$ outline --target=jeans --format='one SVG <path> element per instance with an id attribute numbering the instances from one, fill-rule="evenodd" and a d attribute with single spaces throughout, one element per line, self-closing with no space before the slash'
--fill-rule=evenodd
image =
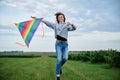
<path id="1" fill-rule="evenodd" d="M 66 42 L 57 42 L 57 40 L 55 45 L 56 51 L 57 60 L 56 65 L 56 75 L 60 75 L 60 70 L 64 63 L 67 61 L 68 57 L 68 43 Z"/>

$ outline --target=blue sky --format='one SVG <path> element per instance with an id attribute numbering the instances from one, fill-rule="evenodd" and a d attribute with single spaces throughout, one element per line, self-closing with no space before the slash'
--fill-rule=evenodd
<path id="1" fill-rule="evenodd" d="M 34 36 L 30 44 L 30 48 L 25 47 L 15 44 L 15 42 L 17 42 L 24 43 L 24 42 L 17 28 L 14 24 L 14 23 L 32 19 L 29 17 L 31 16 L 42 17 L 46 20 L 52 22 L 56 22 L 54 14 L 57 12 L 63 12 L 67 18 L 66 22 L 68 21 L 75 24 L 77 26 L 77 30 L 72 32 L 69 32 L 69 36 L 68 40 L 69 44 L 69 51 L 91 50 L 110 49 L 115 49 L 120 50 L 120 8 L 119 3 L 120 5 L 120 0 L 46 0 L 28 0 L 30 1 L 21 0 L 15 1 L 17 0 L 0 0 L 0 47 L 0 51 L 13 51 L 17 50 L 22 51 L 44 51 L 46 52 L 51 51 L 55 51 L 55 46 L 54 48 L 55 42 L 54 33 L 52 29 L 48 28 L 45 24 L 43 24 L 45 32 L 45 37 L 43 38 L 41 37 L 42 33 L 42 29 L 40 25 Z"/>

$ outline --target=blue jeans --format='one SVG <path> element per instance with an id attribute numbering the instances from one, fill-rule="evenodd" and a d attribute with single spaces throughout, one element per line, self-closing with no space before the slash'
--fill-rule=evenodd
<path id="1" fill-rule="evenodd" d="M 56 51 L 57 60 L 56 65 L 56 75 L 60 75 L 60 70 L 64 63 L 67 61 L 68 57 L 68 43 L 66 42 L 57 42 L 57 40 L 55 45 Z"/>

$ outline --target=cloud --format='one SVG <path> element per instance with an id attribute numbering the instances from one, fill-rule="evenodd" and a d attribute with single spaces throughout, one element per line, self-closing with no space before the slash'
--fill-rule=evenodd
<path id="1" fill-rule="evenodd" d="M 120 36 L 119 38 L 120 32 L 120 19 L 119 12 L 120 14 L 119 7 L 119 0 L 95 0 L 69 0 L 71 1 L 65 0 L 28 0 L 30 1 L 20 0 L 17 1 L 13 0 L 0 0 L 0 19 L 0 36 L 4 36 L 3 39 L 13 39 L 13 37 L 7 37 L 15 35 L 14 37 L 15 39 L 13 40 L 21 40 L 23 39 L 18 39 L 19 36 L 21 38 L 20 34 L 18 30 L 15 26 L 14 24 L 15 22 L 19 22 L 31 19 L 30 16 L 44 17 L 44 19 L 51 22 L 55 22 L 56 19 L 55 18 L 54 14 L 59 11 L 63 12 L 64 13 L 66 17 L 66 21 L 70 21 L 70 22 L 75 24 L 77 28 L 77 30 L 73 32 L 69 32 L 70 39 L 72 39 L 71 43 L 72 47 L 72 48 L 69 49 L 73 50 L 77 44 L 79 47 L 79 49 L 76 50 L 80 50 L 80 48 L 85 47 L 87 46 L 95 48 L 96 46 L 98 47 L 99 45 L 103 47 L 109 44 L 110 46 L 110 44 L 114 47 L 119 41 L 120 43 Z M 54 32 L 51 28 L 50 30 L 46 25 L 42 25 L 44 26 L 45 33 L 45 37 L 46 41 L 41 41 L 40 44 L 47 44 L 49 38 L 50 40 L 53 39 L 54 39 Z M 41 37 L 42 33 L 42 29 L 40 25 L 38 29 L 36 32 L 34 37 L 37 38 Z M 39 42 L 39 40 L 33 39 L 37 41 L 34 42 Z M 78 45 L 78 44 L 79 42 L 81 45 Z M 37 43 L 36 43 L 34 47 L 35 47 Z M 12 45 L 12 41 L 11 44 L 9 45 Z M 94 46 L 90 46 L 93 45 L 94 43 Z M 83 45 L 85 44 L 86 46 Z M 104 44 L 106 45 L 101 45 Z M 112 45 L 111 43 L 112 41 Z"/>
<path id="2" fill-rule="evenodd" d="M 78 30 L 79 32 L 83 31 L 81 32 L 87 31 L 85 32 L 92 31 L 101 31 L 112 32 L 110 31 L 117 32 L 115 31 L 119 32 L 120 30 L 119 25 L 120 27 L 120 19 L 119 17 L 115 17 L 113 13 L 112 14 L 109 10 L 104 11 L 104 7 L 101 7 L 104 6 L 107 8 L 108 8 L 107 6 L 112 6 L 109 4 L 112 4 L 111 1 L 104 1 L 104 0 L 96 2 L 97 1 L 92 0 L 86 3 L 86 1 L 74 1 L 74 4 L 72 1 L 68 1 L 60 0 L 62 1 L 54 0 L 47 0 L 49 1 L 41 0 L 35 0 L 37 1 L 31 0 L 27 1 L 21 0 L 17 1 L 11 0 L 5 0 L 0 1 L 3 2 L 0 4 L 3 4 L 7 6 L 11 7 L 12 4 L 15 5 L 16 8 L 22 10 L 19 12 L 17 12 L 17 14 L 21 12 L 25 12 L 26 13 L 19 14 L 19 18 L 16 14 L 10 17 L 6 15 L 8 17 L 4 17 L 7 18 L 0 21 L 0 25 L 9 26 L 13 24 L 10 24 L 15 22 L 14 19 L 18 20 L 18 22 L 24 20 L 21 16 L 25 16 L 27 20 L 27 18 L 26 16 L 31 16 L 31 15 L 39 17 L 44 17 L 44 19 L 53 22 L 55 22 L 55 18 L 54 14 L 58 11 L 64 12 L 67 18 L 67 21 L 69 21 L 75 24 L 76 24 Z M 111 9 L 109 9 L 113 11 L 114 7 Z M 92 3 L 94 5 L 89 5 Z M 93 6 L 97 6 L 95 7 L 93 9 Z M 5 19 L 9 18 L 8 19 L 8 20 Z M 111 26 L 114 25 L 114 27 Z M 16 16 L 17 18 L 14 17 Z M 21 19 L 23 20 L 20 20 Z"/>
<path id="3" fill-rule="evenodd" d="M 120 43 L 120 36 L 119 38 L 120 32 L 105 32 L 97 31 L 93 31 L 91 32 L 87 32 L 89 33 L 83 32 L 84 33 L 79 33 L 79 36 L 77 33 L 77 36 L 69 37 L 70 49 L 71 50 L 76 50 L 74 51 L 79 50 L 77 51 L 82 50 L 93 50 L 108 49 L 116 49 L 120 51 L 120 45 L 119 47 Z"/>
<path id="4" fill-rule="evenodd" d="M 18 36 L 19 32 L 16 27 L 10 26 L 1 26 L 0 24 L 0 36 L 14 36 L 12 35 L 17 36 Z"/>
<path id="5" fill-rule="evenodd" d="M 86 33 L 82 33 L 80 37 L 81 38 L 82 38 L 90 40 L 103 41 L 116 40 L 120 40 L 120 36 L 119 38 L 120 32 L 114 32 L 116 33 L 112 32 L 104 32 L 98 31 L 94 31 L 92 32 Z"/>
<path id="6" fill-rule="evenodd" d="M 15 8 L 16 6 L 17 5 L 12 2 L 9 2 L 9 0 L 4 1 L 6 0 L 1 0 L 0 3 L 0 5 L 5 5 L 9 7 Z"/>

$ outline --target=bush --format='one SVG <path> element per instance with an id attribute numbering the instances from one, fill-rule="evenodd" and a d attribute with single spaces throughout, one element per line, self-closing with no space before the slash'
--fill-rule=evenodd
<path id="1" fill-rule="evenodd" d="M 89 61 L 89 57 L 90 57 L 89 53 L 86 52 L 86 53 L 82 51 L 83 52 L 80 52 L 76 54 L 69 54 L 68 59 L 71 60 L 80 60 L 85 61 Z"/>
<path id="2" fill-rule="evenodd" d="M 115 50 L 113 50 L 113 52 L 112 50 L 110 54 L 109 54 L 112 60 L 111 61 L 110 65 L 112 65 L 114 67 L 119 67 L 120 69 L 120 52 L 119 52 Z"/>
<path id="3" fill-rule="evenodd" d="M 68 59 L 71 60 L 79 60 L 79 58 L 78 54 L 69 54 Z"/>
<path id="4" fill-rule="evenodd" d="M 112 67 L 119 67 L 120 69 L 120 52 L 116 50 L 108 49 L 110 50 L 106 50 L 92 51 L 80 51 L 75 54 L 73 51 L 71 55 L 70 53 L 68 59 L 71 60 L 77 60 L 86 61 L 90 61 L 92 63 L 106 63 L 110 65 Z"/>
<path id="5" fill-rule="evenodd" d="M 91 63 L 100 63 L 105 62 L 105 60 L 104 55 L 105 55 L 103 51 L 95 51 L 90 54 L 90 59 Z"/>
<path id="6" fill-rule="evenodd" d="M 85 61 L 90 61 L 90 55 L 88 51 L 82 54 L 81 55 L 81 60 L 87 62 Z"/>

